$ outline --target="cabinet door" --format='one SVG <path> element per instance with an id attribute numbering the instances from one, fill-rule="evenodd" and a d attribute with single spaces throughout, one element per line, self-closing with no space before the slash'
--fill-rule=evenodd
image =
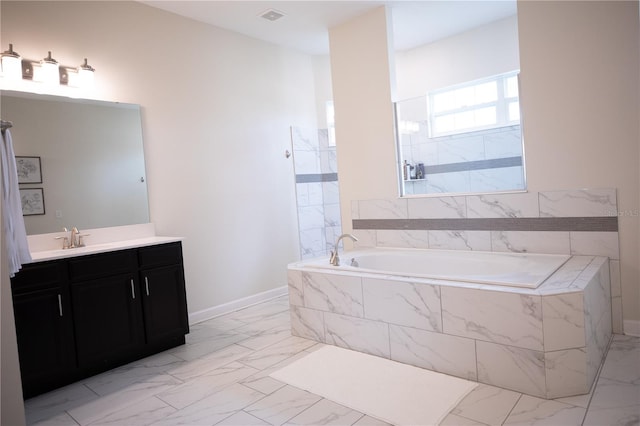
<path id="1" fill-rule="evenodd" d="M 71 288 L 79 367 L 87 367 L 98 368 L 113 365 L 139 351 L 144 343 L 140 295 L 137 280 L 130 274 L 73 283 Z"/>
<path id="2" fill-rule="evenodd" d="M 24 397 L 29 397 L 54 386 L 72 370 L 76 365 L 73 330 L 69 297 L 60 288 L 53 288 L 14 296 L 14 312 L 16 327 L 16 333 L 23 386 Z"/>
<path id="3" fill-rule="evenodd" d="M 188 325 L 184 279 L 182 265 L 171 265 L 165 267 L 141 270 L 141 283 L 143 295 L 143 305 L 147 343 L 155 343 L 175 338 L 183 338 L 188 331 Z"/>

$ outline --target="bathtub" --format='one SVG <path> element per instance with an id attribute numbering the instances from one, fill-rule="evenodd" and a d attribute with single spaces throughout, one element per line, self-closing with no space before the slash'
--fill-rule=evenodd
<path id="1" fill-rule="evenodd" d="M 557 398 L 588 393 L 606 351 L 611 335 L 611 298 L 609 276 L 609 261 L 607 257 L 480 252 L 445 250 L 372 248 L 339 253 L 342 266 L 331 266 L 328 258 L 307 260 L 290 264 L 287 273 L 292 335 L 378 356 L 419 367 L 544 398 Z"/>
<path id="2" fill-rule="evenodd" d="M 567 255 L 487 252 L 448 250 L 383 248 L 376 248 L 366 250 L 341 253 L 341 265 L 337 267 L 329 264 L 328 258 L 310 262 L 307 266 L 330 269 L 340 268 L 347 271 L 415 278 L 423 278 L 527 288 L 536 288 L 566 262 L 571 257 Z"/>

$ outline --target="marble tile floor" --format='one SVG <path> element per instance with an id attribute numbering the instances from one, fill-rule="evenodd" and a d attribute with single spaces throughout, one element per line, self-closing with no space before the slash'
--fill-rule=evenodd
<path id="1" fill-rule="evenodd" d="M 112 425 L 123 426 L 156 425 L 385 425 L 382 421 L 271 378 L 270 373 L 317 349 L 323 345 L 290 335 L 288 298 L 282 297 L 192 326 L 185 345 L 164 352 L 25 401 L 27 424 L 32 425 Z M 587 425 L 591 426 L 640 425 L 640 338 L 615 335 L 597 381 L 590 394 L 554 400 L 546 400 L 487 385 L 481 384 L 451 410 L 441 425 Z"/>

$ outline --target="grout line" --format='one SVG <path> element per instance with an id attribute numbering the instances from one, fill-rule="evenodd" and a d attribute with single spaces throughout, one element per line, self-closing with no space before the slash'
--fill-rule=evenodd
<path id="1" fill-rule="evenodd" d="M 318 404 L 323 400 L 326 399 L 322 397 L 322 396 L 314 394 L 313 393 L 297 387 L 290 385 L 291 386 L 301 390 L 309 393 L 310 394 L 318 396 L 320 399 L 307 407 L 300 412 L 296 414 L 295 414 L 286 420 L 283 424 L 289 424 L 290 421 L 296 417 L 302 414 L 313 407 Z"/>
<path id="2" fill-rule="evenodd" d="M 580 424 L 582 425 L 586 419 L 589 411 L 590 405 L 596 392 L 601 373 L 603 368 L 612 345 L 613 341 L 614 334 L 612 333 L 606 349 L 602 358 L 602 362 L 600 364 L 590 391 L 590 395 L 587 404 L 583 418 Z"/>
<path id="3" fill-rule="evenodd" d="M 445 418 L 450 415 L 454 415 L 471 421 L 479 424 L 485 426 L 490 426 L 489 424 L 482 422 L 476 419 L 459 414 L 454 414 L 456 413 L 449 412 Z"/>
<path id="4" fill-rule="evenodd" d="M 87 384 L 86 380 L 89 379 L 88 377 L 81 382 L 83 387 L 84 387 L 90 391 L 94 394 L 99 398 L 103 397 L 95 391 Z M 108 370 L 106 373 L 113 371 L 114 370 Z M 91 376 L 90 379 L 91 377 L 95 377 L 95 376 Z"/>
<path id="5" fill-rule="evenodd" d="M 73 417 L 69 411 L 66 410 L 62 412 L 65 413 L 79 426 L 81 426 L 81 423 Z M 50 419 L 43 419 L 45 420 L 41 420 L 41 422 L 45 422 Z"/>
<path id="6" fill-rule="evenodd" d="M 501 424 L 505 424 L 505 423 L 509 418 L 513 411 L 520 401 L 524 395 L 523 393 L 520 393 L 520 395 L 516 401 L 507 414 L 507 415 L 504 420 Z"/>

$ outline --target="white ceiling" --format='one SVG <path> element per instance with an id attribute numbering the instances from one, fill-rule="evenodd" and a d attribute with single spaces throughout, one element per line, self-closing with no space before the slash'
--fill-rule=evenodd
<path id="1" fill-rule="evenodd" d="M 485 1 L 481 0 L 374 1 L 365 0 L 351 1 L 334 0 L 328 1 L 246 1 L 242 0 L 228 1 L 141 0 L 142 3 L 202 22 L 311 54 L 329 54 L 328 29 L 382 5 L 388 5 L 392 10 L 395 50 L 405 50 L 516 14 L 516 0 Z M 271 8 L 285 14 L 284 18 L 271 22 L 259 16 Z"/>

